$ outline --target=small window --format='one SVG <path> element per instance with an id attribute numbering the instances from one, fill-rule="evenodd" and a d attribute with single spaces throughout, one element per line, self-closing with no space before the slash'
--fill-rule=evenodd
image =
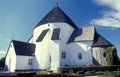
<path id="1" fill-rule="evenodd" d="M 28 65 L 32 65 L 32 63 L 33 59 L 28 59 Z"/>
<path id="2" fill-rule="evenodd" d="M 49 62 L 51 63 L 51 55 L 49 58 Z"/>
<path id="3" fill-rule="evenodd" d="M 104 51 L 103 56 L 104 57 L 106 57 L 106 53 Z"/>
<path id="4" fill-rule="evenodd" d="M 50 24 L 47 25 L 50 26 Z"/>
<path id="5" fill-rule="evenodd" d="M 54 29 L 53 32 L 51 40 L 59 40 L 60 32 L 60 28 L 56 28 L 58 29 Z"/>
<path id="6" fill-rule="evenodd" d="M 65 59 L 66 57 L 66 53 L 64 52 L 62 52 L 62 59 Z"/>
<path id="7" fill-rule="evenodd" d="M 78 59 L 81 60 L 82 58 L 82 54 L 80 52 L 78 55 Z"/>

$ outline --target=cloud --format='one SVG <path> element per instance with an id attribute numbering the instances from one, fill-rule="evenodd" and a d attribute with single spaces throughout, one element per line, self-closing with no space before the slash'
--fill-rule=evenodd
<path id="1" fill-rule="evenodd" d="M 6 51 L 0 51 L 0 55 L 5 55 L 6 53 Z"/>
<path id="2" fill-rule="evenodd" d="M 101 11 L 102 13 L 102 17 L 94 19 L 92 19 L 90 23 L 96 25 L 100 26 L 104 26 L 109 27 L 107 26 L 111 27 L 120 28 L 120 0 L 93 0 L 94 2 L 100 6 L 104 6 L 109 8 L 111 10 L 107 11 L 108 10 Z"/>
<path id="3" fill-rule="evenodd" d="M 0 51 L 0 59 L 4 57 L 5 57 L 5 56 L 7 52 L 5 51 Z"/>
<path id="4" fill-rule="evenodd" d="M 10 38 L 6 38 L 6 41 L 10 42 L 12 40 Z"/>

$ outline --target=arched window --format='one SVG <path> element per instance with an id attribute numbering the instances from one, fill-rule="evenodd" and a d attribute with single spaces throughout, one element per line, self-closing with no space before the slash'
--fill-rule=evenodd
<path id="1" fill-rule="evenodd" d="M 106 57 L 106 52 L 104 52 L 103 55 L 103 57 Z"/>
<path id="2" fill-rule="evenodd" d="M 49 56 L 49 61 L 51 64 L 51 56 Z"/>
<path id="3" fill-rule="evenodd" d="M 80 53 L 78 53 L 78 59 L 81 60 L 82 58 L 82 54 Z"/>
<path id="4" fill-rule="evenodd" d="M 60 38 L 60 28 L 57 28 L 53 30 L 53 34 L 52 35 L 51 40 L 59 40 Z"/>
<path id="5" fill-rule="evenodd" d="M 65 59 L 66 57 L 66 53 L 64 52 L 62 52 L 62 59 Z"/>

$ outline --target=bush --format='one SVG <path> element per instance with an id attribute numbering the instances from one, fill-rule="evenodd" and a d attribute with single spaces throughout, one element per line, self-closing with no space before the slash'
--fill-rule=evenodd
<path id="1" fill-rule="evenodd" d="M 62 68 L 58 68 L 58 70 L 59 72 L 57 73 L 78 73 L 78 71 L 84 71 L 82 72 L 91 71 L 95 71 L 93 72 L 102 71 L 116 71 L 120 69 L 120 65 L 116 65 L 112 66 L 94 66 L 90 67 L 82 66 L 84 67 L 76 66 L 69 66 Z"/>
<path id="2" fill-rule="evenodd" d="M 71 74 L 76 73 L 72 70 L 73 69 L 69 70 L 69 74 Z"/>
<path id="3" fill-rule="evenodd" d="M 104 75 L 106 76 L 110 76 L 113 75 L 112 72 L 108 71 L 106 71 Z"/>
<path id="4" fill-rule="evenodd" d="M 95 74 L 95 71 L 88 71 L 84 73 L 87 75 L 91 75 Z"/>
<path id="5" fill-rule="evenodd" d="M 95 74 L 99 75 L 103 75 L 105 73 L 101 71 L 96 72 Z"/>
<path id="6" fill-rule="evenodd" d="M 35 73 L 37 72 L 31 72 L 27 73 L 23 72 L 25 73 L 16 73 L 16 77 L 32 77 L 37 74 Z"/>
<path id="7" fill-rule="evenodd" d="M 5 57 L 4 57 L 0 59 L 0 70 L 3 70 L 5 65 Z"/>
<path id="8" fill-rule="evenodd" d="M 115 71 L 113 72 L 114 76 L 115 77 L 120 77 L 120 71 Z"/>
<path id="9" fill-rule="evenodd" d="M 85 74 L 85 72 L 83 71 L 78 71 L 77 74 Z"/>
<path id="10" fill-rule="evenodd" d="M 113 46 L 106 48 L 106 55 L 107 61 L 107 65 L 118 65 L 119 63 L 119 58 L 118 57 L 116 48 Z"/>

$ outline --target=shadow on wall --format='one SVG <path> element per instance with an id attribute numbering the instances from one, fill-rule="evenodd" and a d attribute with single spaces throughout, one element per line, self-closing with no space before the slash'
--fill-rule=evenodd
<path id="1" fill-rule="evenodd" d="M 100 66 L 98 65 L 100 65 L 98 61 L 93 57 L 93 64 Z"/>

